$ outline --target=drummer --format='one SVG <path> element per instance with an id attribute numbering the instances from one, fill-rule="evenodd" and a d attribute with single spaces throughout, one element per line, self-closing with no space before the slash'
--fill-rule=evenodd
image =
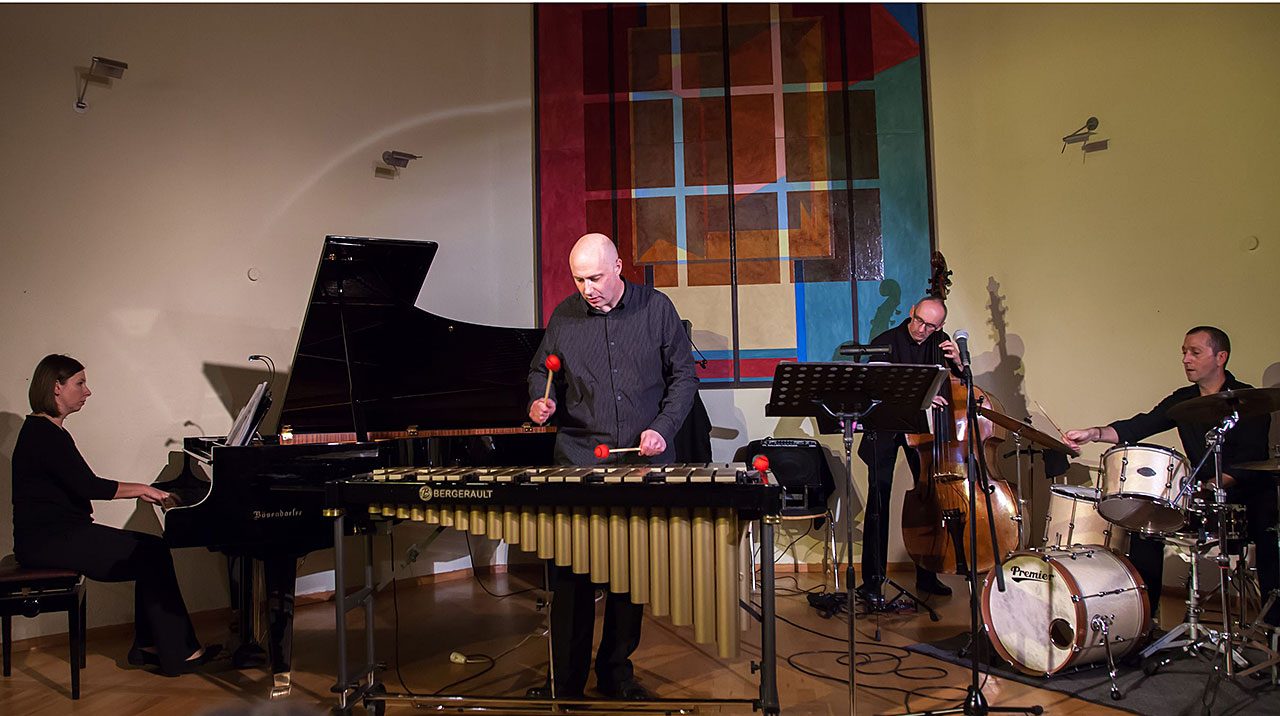
<path id="1" fill-rule="evenodd" d="M 1174 391 L 1149 411 L 1105 425 L 1067 431 L 1065 437 L 1070 445 L 1077 448 L 1088 443 L 1131 444 L 1176 427 L 1191 470 L 1206 455 L 1205 435 L 1217 422 L 1172 419 L 1167 415 L 1170 409 L 1184 401 L 1229 390 L 1245 390 L 1253 387 L 1235 378 L 1226 368 L 1231 350 L 1228 335 L 1217 327 L 1198 325 L 1187 332 L 1182 345 L 1182 362 L 1187 379 L 1193 384 Z M 1280 582 L 1280 553 L 1275 532 L 1267 531 L 1278 523 L 1276 497 L 1273 483 L 1262 473 L 1228 469 L 1234 464 L 1268 458 L 1269 413 L 1242 418 L 1227 434 L 1222 447 L 1223 481 L 1227 501 L 1245 505 L 1248 537 L 1255 544 L 1259 583 L 1264 596 Z M 1163 545 L 1160 537 L 1135 534 L 1131 538 L 1129 558 L 1147 585 L 1154 618 L 1158 613 L 1163 575 Z M 1211 457 L 1196 476 L 1203 482 L 1211 482 L 1215 472 Z M 1264 618 L 1270 625 L 1280 625 L 1280 603 L 1279 599 Z"/>

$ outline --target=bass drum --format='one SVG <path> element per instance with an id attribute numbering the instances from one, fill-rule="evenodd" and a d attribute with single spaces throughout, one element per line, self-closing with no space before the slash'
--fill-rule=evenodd
<path id="1" fill-rule="evenodd" d="M 1115 661 L 1136 648 L 1149 629 L 1151 613 L 1145 585 L 1129 560 L 1099 545 L 1014 553 L 1004 564 L 1006 592 L 996 590 L 993 573 L 987 574 L 981 601 L 983 617 L 994 649 L 1017 669 L 1030 675 L 1045 676 L 1106 659 L 1102 628 L 1105 624 Z"/>

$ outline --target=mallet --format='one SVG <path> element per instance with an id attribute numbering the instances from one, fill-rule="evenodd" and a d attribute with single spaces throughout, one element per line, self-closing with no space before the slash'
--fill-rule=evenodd
<path id="1" fill-rule="evenodd" d="M 594 455 L 599 459 L 605 459 L 612 453 L 633 452 L 637 452 L 641 449 L 639 447 L 621 448 L 611 448 L 605 444 L 598 444 L 594 449 Z"/>
<path id="2" fill-rule="evenodd" d="M 548 354 L 544 362 L 545 367 L 548 369 L 548 377 L 543 400 L 547 400 L 552 386 L 555 372 L 561 369 L 561 363 L 559 358 L 554 354 Z"/>

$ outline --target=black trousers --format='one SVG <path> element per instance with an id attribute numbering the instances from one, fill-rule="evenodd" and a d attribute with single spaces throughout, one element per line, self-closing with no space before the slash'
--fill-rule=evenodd
<path id="1" fill-rule="evenodd" d="M 1264 492 L 1242 496 L 1229 495 L 1228 500 L 1243 502 L 1246 508 L 1246 540 L 1254 545 L 1257 574 L 1264 604 L 1270 591 L 1280 586 L 1280 546 L 1277 542 L 1277 534 L 1271 529 L 1277 526 L 1277 508 L 1274 495 Z M 1154 617 L 1158 615 L 1163 575 L 1163 540 L 1159 537 L 1151 537 L 1135 534 L 1130 539 L 1129 558 L 1147 586 Z M 1280 625 L 1280 598 L 1263 618 L 1272 626 Z M 1202 585 L 1209 587 L 1216 583 L 1215 575 L 1202 573 Z M 1229 552 L 1239 553 L 1239 545 L 1228 545 Z M 1210 524 L 1207 529 L 1216 530 L 1216 525 Z"/>
<path id="2" fill-rule="evenodd" d="M 75 570 L 96 581 L 107 582 L 135 581 L 134 619 L 135 631 L 134 646 L 138 648 L 156 648 L 163 670 L 169 673 L 181 673 L 186 659 L 200 647 L 180 591 L 169 550 L 161 537 L 97 524 L 84 524 L 36 537 L 27 535 L 15 541 L 15 556 L 24 566 Z"/>
<path id="3" fill-rule="evenodd" d="M 912 474 L 918 479 L 920 472 L 919 457 L 913 449 L 905 449 L 905 439 L 902 434 L 877 432 L 865 434 L 858 450 L 858 456 L 868 467 L 868 484 L 869 492 L 863 529 L 862 582 L 865 587 L 879 587 L 886 578 L 892 486 L 898 450 L 902 446 Z M 934 577 L 935 573 L 917 567 L 917 581 Z"/>
<path id="4" fill-rule="evenodd" d="M 552 656 L 556 695 L 560 697 L 581 695 L 585 689 L 589 673 L 595 618 L 595 586 L 587 575 L 573 573 L 571 569 L 548 564 L 552 595 L 551 613 Z M 635 678 L 630 656 L 639 645 L 644 605 L 632 604 L 629 595 L 609 592 L 606 598 L 602 635 L 595 662 L 597 683 L 608 689 Z"/>

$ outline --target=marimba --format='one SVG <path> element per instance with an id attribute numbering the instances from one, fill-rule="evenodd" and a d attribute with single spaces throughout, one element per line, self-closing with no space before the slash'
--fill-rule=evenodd
<path id="1" fill-rule="evenodd" d="M 746 604 L 742 574 L 745 529 L 748 521 L 762 520 L 762 548 L 773 549 L 771 519 L 781 513 L 782 492 L 769 473 L 738 464 L 677 464 L 669 465 L 613 465 L 593 467 L 413 467 L 380 469 L 326 485 L 326 515 L 335 518 L 337 594 L 342 595 L 344 580 L 339 534 L 346 518 L 357 522 L 414 521 L 496 539 L 590 578 L 613 592 L 629 594 L 632 603 L 645 604 L 654 617 L 668 617 L 675 626 L 692 626 L 697 643 L 715 643 L 721 659 L 738 656 L 740 632 L 746 624 L 740 604 Z M 773 615 L 772 572 L 769 568 L 761 618 L 762 644 L 767 650 L 768 673 L 762 673 L 760 709 L 775 710 L 777 700 L 773 666 Z M 339 686 L 345 685 L 345 640 L 339 627 Z M 362 591 L 344 601 L 358 607 L 360 597 L 373 596 Z M 340 602 L 337 621 L 341 626 L 347 605 Z"/>

